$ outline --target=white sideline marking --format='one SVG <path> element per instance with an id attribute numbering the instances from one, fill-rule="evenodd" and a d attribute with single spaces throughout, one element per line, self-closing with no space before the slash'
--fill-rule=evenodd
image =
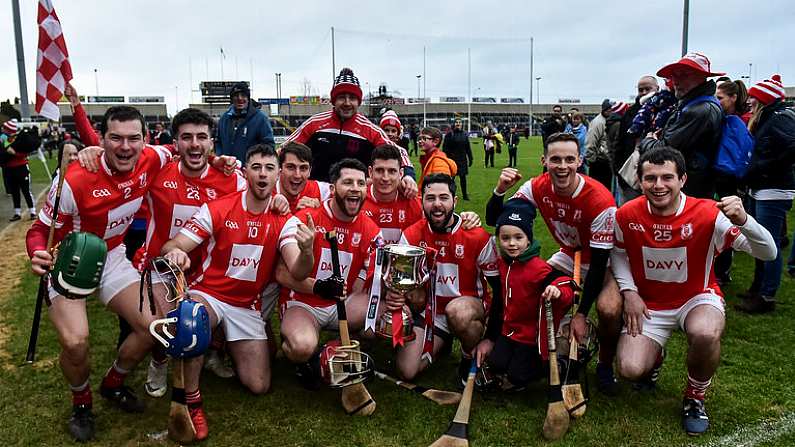
<path id="1" fill-rule="evenodd" d="M 795 413 L 785 413 L 781 418 L 770 421 L 763 421 L 753 426 L 745 426 L 740 428 L 735 432 L 715 440 L 703 446 L 708 447 L 730 446 L 743 447 L 752 447 L 764 442 L 773 440 L 795 429 Z"/>

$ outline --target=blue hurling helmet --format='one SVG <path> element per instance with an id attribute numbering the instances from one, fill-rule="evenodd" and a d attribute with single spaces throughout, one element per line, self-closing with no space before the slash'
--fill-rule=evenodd
<path id="1" fill-rule="evenodd" d="M 165 318 L 153 321 L 150 325 L 150 333 L 166 348 L 166 352 L 173 358 L 192 358 L 202 355 L 207 349 L 211 340 L 211 332 L 208 312 L 203 304 L 187 298 L 180 301 L 175 309 L 169 312 Z M 169 331 L 170 327 L 176 330 L 173 334 Z M 161 336 L 158 329 L 166 336 Z"/>

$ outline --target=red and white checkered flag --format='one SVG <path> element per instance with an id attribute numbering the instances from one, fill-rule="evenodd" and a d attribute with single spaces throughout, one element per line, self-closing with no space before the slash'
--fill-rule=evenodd
<path id="1" fill-rule="evenodd" d="M 60 114 L 57 104 L 63 95 L 66 83 L 72 79 L 72 70 L 68 58 L 68 54 L 60 22 L 52 4 L 52 0 L 39 0 L 38 11 L 38 21 L 39 33 L 37 67 L 36 112 L 40 115 L 52 120 L 59 120 Z"/>

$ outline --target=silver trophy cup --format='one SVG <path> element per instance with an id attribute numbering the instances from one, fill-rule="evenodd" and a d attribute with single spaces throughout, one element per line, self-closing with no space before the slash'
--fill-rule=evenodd
<path id="1" fill-rule="evenodd" d="M 427 281 L 429 276 L 426 261 L 426 253 L 424 249 L 415 246 L 398 244 L 385 245 L 382 251 L 384 257 L 382 263 L 382 278 L 387 289 L 397 293 L 404 294 L 418 288 Z M 376 326 L 376 334 L 384 338 L 392 339 L 392 312 L 384 312 L 379 319 Z M 405 340 L 410 341 L 415 337 L 412 328 L 411 313 L 404 305 L 403 314 L 403 335 Z"/>

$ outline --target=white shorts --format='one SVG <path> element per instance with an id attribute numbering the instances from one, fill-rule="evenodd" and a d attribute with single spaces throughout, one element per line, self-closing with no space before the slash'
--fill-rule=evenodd
<path id="1" fill-rule="evenodd" d="M 285 310 L 294 307 L 300 307 L 308 311 L 315 319 L 318 323 L 321 329 L 326 330 L 339 330 L 339 323 L 336 304 L 324 307 L 315 307 L 303 302 L 295 300 L 288 300 L 285 305 Z"/>
<path id="2" fill-rule="evenodd" d="M 546 261 L 554 268 L 570 276 L 573 276 L 574 260 L 568 255 L 561 251 L 557 251 Z M 586 279 L 589 268 L 589 264 L 581 263 L 581 278 Z"/>
<path id="3" fill-rule="evenodd" d="M 133 267 L 131 263 L 126 257 L 126 248 L 124 244 L 119 245 L 107 253 L 106 260 L 102 276 L 99 286 L 95 294 L 101 303 L 106 306 L 117 294 L 132 284 L 139 283 L 141 277 L 139 272 Z M 50 301 L 61 296 L 50 284 L 49 289 L 49 293 Z"/>
<path id="4" fill-rule="evenodd" d="M 689 312 L 699 305 L 709 305 L 717 309 L 725 316 L 724 304 L 723 299 L 718 295 L 711 293 L 702 293 L 692 298 L 680 307 L 675 309 L 667 310 L 649 310 L 651 318 L 648 320 L 644 319 L 642 325 L 642 334 L 652 339 L 662 347 L 666 345 L 667 341 L 670 337 L 673 330 L 677 328 L 684 330 L 684 324 Z M 622 334 L 628 333 L 626 324 L 622 330 Z"/>
<path id="5" fill-rule="evenodd" d="M 267 335 L 265 329 L 265 323 L 262 319 L 260 311 L 252 309 L 235 306 L 219 300 L 205 293 L 191 289 L 188 294 L 202 297 L 212 309 L 218 318 L 218 324 L 223 326 L 227 342 L 231 342 L 243 340 L 267 340 Z"/>

